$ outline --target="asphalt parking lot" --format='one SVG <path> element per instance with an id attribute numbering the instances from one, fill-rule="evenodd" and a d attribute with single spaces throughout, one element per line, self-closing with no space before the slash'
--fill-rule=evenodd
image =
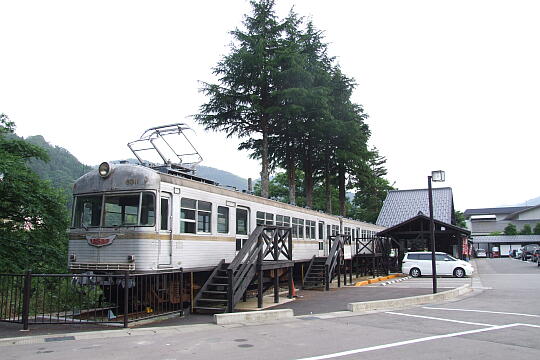
<path id="1" fill-rule="evenodd" d="M 70 338 L 58 337 L 49 341 L 37 338 L 25 338 L 26 344 L 8 345 L 0 342 L 4 359 L 72 359 L 75 353 L 79 358 L 97 357 L 104 359 L 207 359 L 217 357 L 224 360 L 242 358 L 269 359 L 416 359 L 509 359 L 537 359 L 540 355 L 540 310 L 538 303 L 540 292 L 540 270 L 534 264 L 508 259 L 482 259 L 475 262 L 479 273 L 472 280 L 477 288 L 473 294 L 453 301 L 392 311 L 385 311 L 358 315 L 346 312 L 305 316 L 279 322 L 250 325 L 217 326 L 208 324 L 133 330 L 128 333 L 123 331 L 75 335 Z M 424 284 L 432 279 L 422 278 L 395 284 L 395 288 Z"/>

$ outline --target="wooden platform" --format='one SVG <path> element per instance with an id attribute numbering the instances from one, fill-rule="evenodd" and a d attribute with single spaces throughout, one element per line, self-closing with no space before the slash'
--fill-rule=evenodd
<path id="1" fill-rule="evenodd" d="M 269 260 L 268 261 L 264 260 L 261 266 L 262 271 L 263 270 L 270 270 L 284 268 L 289 268 L 294 267 L 294 261 L 290 260 L 277 260 L 279 261 Z"/>

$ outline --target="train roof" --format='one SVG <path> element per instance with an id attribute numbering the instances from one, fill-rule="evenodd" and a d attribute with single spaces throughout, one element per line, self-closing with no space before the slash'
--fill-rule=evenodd
<path id="1" fill-rule="evenodd" d="M 108 191 L 151 190 L 159 189 L 161 181 L 175 185 L 184 186 L 203 191 L 244 200 L 288 210 L 301 212 L 309 215 L 327 218 L 328 219 L 335 219 L 337 216 L 329 214 L 319 211 L 288 204 L 247 193 L 225 188 L 214 182 L 174 168 L 166 166 L 147 167 L 142 165 L 132 164 L 110 164 L 111 168 L 109 176 L 105 177 L 100 176 L 98 170 L 94 170 L 84 175 L 77 180 L 74 185 L 73 190 L 74 195 Z M 350 223 L 359 223 L 382 229 L 385 227 L 352 219 L 344 218 L 343 220 Z"/>

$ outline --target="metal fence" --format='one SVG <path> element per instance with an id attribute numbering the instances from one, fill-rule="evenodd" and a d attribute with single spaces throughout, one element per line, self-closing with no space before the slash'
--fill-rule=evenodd
<path id="1" fill-rule="evenodd" d="M 127 272 L 115 275 L 77 274 L 33 274 L 29 272 L 22 274 L 0 274 L 0 321 L 16 323 L 21 323 L 26 330 L 30 324 L 57 324 L 61 323 L 94 324 L 98 323 L 117 324 L 127 327 L 129 323 L 154 317 L 183 312 L 183 271 L 179 271 L 148 274 L 131 274 Z"/>

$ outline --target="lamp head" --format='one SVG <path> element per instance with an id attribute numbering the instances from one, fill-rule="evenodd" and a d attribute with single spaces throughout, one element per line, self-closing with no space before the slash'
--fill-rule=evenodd
<path id="1" fill-rule="evenodd" d="M 432 171 L 432 181 L 435 182 L 444 182 L 445 180 L 445 172 L 441 170 L 435 170 L 437 171 Z"/>

